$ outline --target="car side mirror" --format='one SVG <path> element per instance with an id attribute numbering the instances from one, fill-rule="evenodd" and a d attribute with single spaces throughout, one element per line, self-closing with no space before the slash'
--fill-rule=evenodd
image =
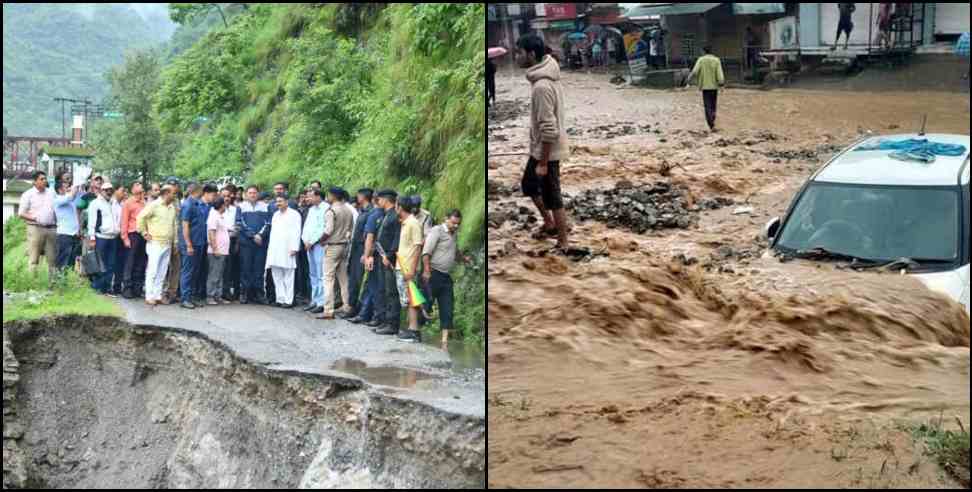
<path id="1" fill-rule="evenodd" d="M 769 221 L 766 225 L 763 230 L 763 238 L 768 242 L 773 242 L 778 234 L 781 223 L 781 219 L 777 217 Z"/>

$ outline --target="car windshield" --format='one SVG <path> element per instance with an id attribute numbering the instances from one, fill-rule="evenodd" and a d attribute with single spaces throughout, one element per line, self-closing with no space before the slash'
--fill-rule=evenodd
<path id="1" fill-rule="evenodd" d="M 959 251 L 959 199 L 957 191 L 944 188 L 882 187 L 821 183 L 812 183 L 801 197 L 784 227 L 777 246 L 794 251 L 805 251 L 821 248 L 830 252 L 879 261 L 890 261 L 902 258 L 930 261 L 955 261 Z"/>

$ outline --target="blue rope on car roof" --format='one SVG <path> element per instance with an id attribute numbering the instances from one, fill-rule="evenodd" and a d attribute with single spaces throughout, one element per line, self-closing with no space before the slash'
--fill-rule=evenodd
<path id="1" fill-rule="evenodd" d="M 934 142 L 927 139 L 908 139 L 906 140 L 882 140 L 874 144 L 867 144 L 857 147 L 854 151 L 893 151 L 889 156 L 895 159 L 912 162 L 934 163 L 938 156 L 951 157 L 963 157 L 967 151 L 966 147 L 962 145 Z"/>

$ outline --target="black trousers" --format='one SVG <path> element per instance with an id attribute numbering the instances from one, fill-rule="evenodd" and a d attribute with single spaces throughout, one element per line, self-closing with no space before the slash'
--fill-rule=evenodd
<path id="1" fill-rule="evenodd" d="M 394 267 L 388 268 L 382 265 L 381 269 L 382 303 L 378 306 L 380 309 L 380 318 L 384 324 L 396 329 L 400 329 L 401 311 L 402 307 L 398 290 L 396 274 Z"/>
<path id="2" fill-rule="evenodd" d="M 495 102 L 496 93 L 495 78 L 495 74 L 493 73 L 491 74 L 487 74 L 486 82 L 487 90 L 487 101 Z"/>
<path id="3" fill-rule="evenodd" d="M 208 260 L 207 247 L 204 246 L 195 250 L 195 255 L 199 256 L 198 260 L 199 268 L 195 273 L 192 280 L 193 290 L 193 297 L 201 303 L 206 302 L 207 292 L 208 269 L 209 265 Z"/>
<path id="4" fill-rule="evenodd" d="M 246 290 L 247 295 L 251 300 L 253 295 L 262 296 L 264 293 L 264 284 L 263 279 L 267 250 L 265 247 L 258 246 L 251 242 L 245 241 L 240 244 L 239 262 L 240 270 L 240 281 L 242 289 Z"/>
<path id="5" fill-rule="evenodd" d="M 272 304 L 276 302 L 275 286 L 273 280 L 272 275 L 272 271 L 269 269 L 264 270 L 265 282 L 264 290 L 265 290 L 267 302 Z M 296 292 L 295 294 L 295 304 L 296 302 Z"/>
<path id="6" fill-rule="evenodd" d="M 363 277 L 364 277 L 364 266 L 361 262 L 360 259 L 364 252 L 364 245 L 352 245 L 349 261 L 349 299 L 351 304 L 351 308 L 355 311 L 359 310 L 360 306 L 360 295 Z"/>
<path id="7" fill-rule="evenodd" d="M 295 274 L 294 286 L 295 302 L 299 301 L 305 301 L 310 300 L 310 294 L 309 261 L 306 249 L 300 246 L 297 258 L 297 266 Z"/>
<path id="8" fill-rule="evenodd" d="M 120 236 L 114 240 L 116 243 L 116 250 L 115 263 L 113 273 L 113 278 L 110 290 L 117 294 L 121 294 L 123 289 L 124 269 L 129 255 L 130 249 L 125 248 Z"/>
<path id="9" fill-rule="evenodd" d="M 705 111 L 705 115 L 707 123 L 710 129 L 715 129 L 718 99 L 718 90 L 703 90 L 703 100 Z"/>
<path id="10" fill-rule="evenodd" d="M 452 277 L 448 274 L 433 270 L 430 281 L 425 285 L 425 292 L 427 296 L 426 308 L 431 308 L 434 303 L 438 303 L 439 310 L 440 328 L 444 330 L 450 330 L 454 328 L 453 315 L 454 317 L 454 286 Z"/>
<path id="11" fill-rule="evenodd" d="M 75 259 L 79 256 L 80 250 L 80 240 L 77 236 L 61 235 L 57 235 L 56 239 L 57 255 L 57 260 L 56 265 L 58 269 L 69 269 L 74 267 L 75 263 Z"/>
<path id="12" fill-rule="evenodd" d="M 135 295 L 141 295 L 144 291 L 145 274 L 147 265 L 146 242 L 144 238 L 139 233 L 129 233 L 128 236 L 131 248 L 126 249 L 126 260 L 124 264 L 124 277 L 123 275 L 124 288 Z"/>
<path id="13" fill-rule="evenodd" d="M 241 257 L 238 237 L 232 237 L 230 244 L 230 254 L 224 270 L 223 283 L 223 290 L 222 294 L 224 298 L 238 298 L 240 291 L 241 274 L 240 273 Z"/>
<path id="14" fill-rule="evenodd" d="M 536 159 L 530 156 L 521 183 L 521 190 L 524 195 L 533 198 L 540 197 L 545 208 L 550 211 L 561 210 L 564 206 L 561 189 L 559 161 L 552 161 L 548 162 L 548 171 L 546 175 L 541 177 L 537 174 L 536 169 L 539 163 Z"/>

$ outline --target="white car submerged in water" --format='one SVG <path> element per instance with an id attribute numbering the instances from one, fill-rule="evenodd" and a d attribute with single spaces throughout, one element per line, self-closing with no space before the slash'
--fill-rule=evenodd
<path id="1" fill-rule="evenodd" d="M 772 219 L 763 231 L 774 253 L 783 257 L 825 261 L 844 261 L 859 269 L 885 268 L 913 275 L 931 289 L 945 294 L 970 309 L 970 170 L 969 159 L 970 137 L 951 135 L 897 135 L 864 140 L 840 153 L 808 180 L 791 205 L 785 217 Z M 931 142 L 964 146 L 964 155 L 954 157 L 937 156 L 934 162 L 928 163 L 892 158 L 890 150 L 860 150 L 872 147 L 883 140 L 900 141 L 909 139 L 927 139 Z"/>

